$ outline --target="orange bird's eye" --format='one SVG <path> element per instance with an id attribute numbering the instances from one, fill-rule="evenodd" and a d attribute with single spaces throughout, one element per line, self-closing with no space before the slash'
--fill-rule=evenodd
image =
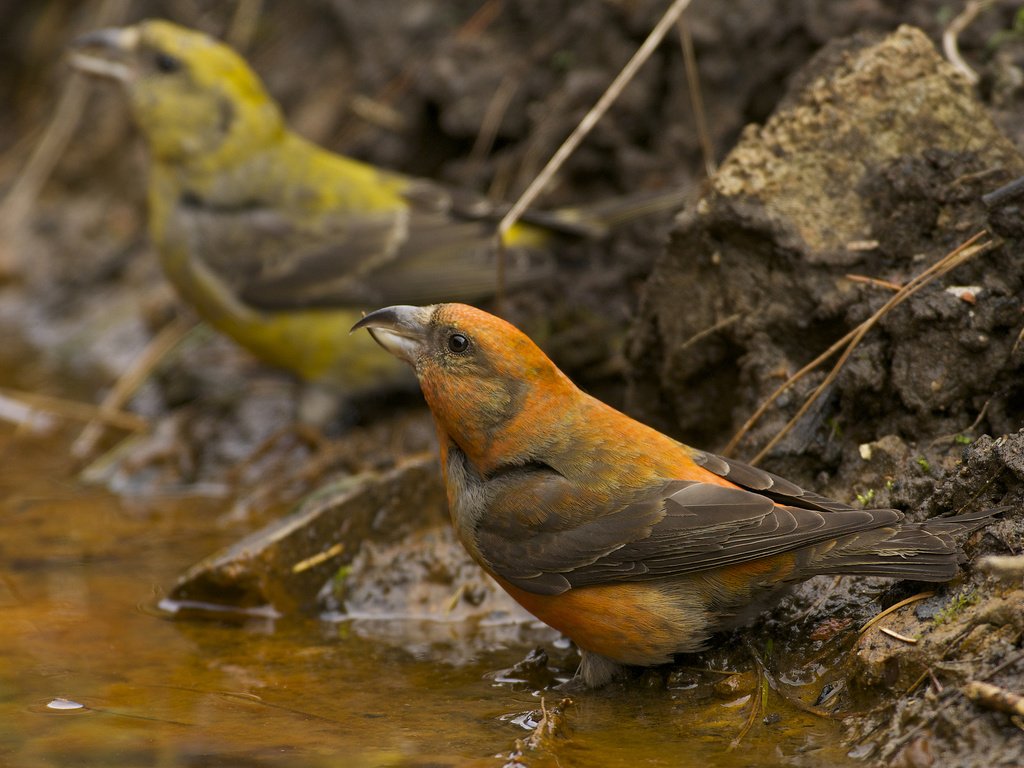
<path id="1" fill-rule="evenodd" d="M 456 354 L 463 354 L 469 347 L 469 340 L 464 334 L 458 333 L 452 333 L 448 339 L 448 347 L 450 351 Z"/>

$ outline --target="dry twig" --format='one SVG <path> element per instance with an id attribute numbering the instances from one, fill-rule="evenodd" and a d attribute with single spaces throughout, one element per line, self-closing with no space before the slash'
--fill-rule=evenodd
<path id="1" fill-rule="evenodd" d="M 99 407 L 101 418 L 97 417 L 90 421 L 72 445 L 71 451 L 73 456 L 80 459 L 89 455 L 94 450 L 96 443 L 102 438 L 104 421 L 108 421 L 111 413 L 118 411 L 146 380 L 160 362 L 196 325 L 194 320 L 179 316 L 163 328 L 136 359 L 126 372 L 118 379 Z"/>
<path id="2" fill-rule="evenodd" d="M 660 43 L 671 26 L 675 23 L 692 0 L 674 0 L 647 38 L 593 107 L 584 117 L 499 223 L 497 230 L 499 244 L 503 237 L 533 203 L 568 158 L 600 120 Z"/>
<path id="3" fill-rule="evenodd" d="M 986 234 L 982 230 L 971 237 L 951 252 L 909 281 L 869 318 L 839 340 L 782 384 L 768 397 L 733 437 L 724 450 L 725 455 L 731 455 L 740 441 L 779 396 L 845 345 L 846 349 L 821 384 L 808 396 L 803 405 L 787 423 L 751 461 L 754 465 L 785 436 L 810 408 L 820 395 L 835 379 L 855 348 L 871 328 L 895 307 L 916 293 L 935 279 L 990 248 L 993 242 L 977 243 Z"/>
<path id="4" fill-rule="evenodd" d="M 890 290 L 895 292 L 901 290 L 903 285 L 882 279 L 864 275 L 854 274 L 846 274 L 845 277 L 853 282 L 861 283 L 875 286 Z"/>
<path id="5" fill-rule="evenodd" d="M 742 315 L 741 313 L 735 313 L 694 334 L 675 349 L 677 354 L 685 350 L 704 339 L 738 321 Z"/>
<path id="6" fill-rule="evenodd" d="M 865 623 L 859 630 L 859 634 L 863 635 L 865 632 L 885 617 L 907 605 L 934 596 L 935 591 L 929 591 L 916 594 L 893 605 L 877 614 Z"/>
<path id="7" fill-rule="evenodd" d="M 148 421 L 141 417 L 131 413 L 115 409 L 104 411 L 101 407 L 88 403 L 56 397 L 39 393 L 29 392 L 0 387 L 0 396 L 19 402 L 38 412 L 73 420 L 88 421 L 98 420 L 109 426 L 131 431 L 142 431 L 148 429 L 149 425 Z"/>
<path id="8" fill-rule="evenodd" d="M 963 694 L 972 701 L 984 707 L 1017 716 L 1024 717 L 1024 696 L 992 684 L 975 680 L 971 680 L 963 686 Z"/>
<path id="9" fill-rule="evenodd" d="M 479 130 L 470 153 L 470 159 L 476 162 L 480 162 L 489 154 L 492 149 L 503 119 L 510 105 L 518 87 L 520 80 L 519 73 L 507 73 L 492 96 L 483 116 Z"/>
<path id="10" fill-rule="evenodd" d="M 929 714 L 893 743 L 893 753 L 916 736 L 933 722 L 941 710 L 949 706 L 964 695 L 964 689 L 947 688 L 940 696 L 939 704 Z M 1012 656 L 992 669 L 980 676 L 977 680 L 986 681 L 994 677 L 1001 672 L 1015 665 L 1024 659 L 1024 651 Z"/>
<path id="11" fill-rule="evenodd" d="M 21 269 L 10 243 L 16 242 L 22 231 L 22 227 L 39 194 L 74 135 L 87 101 L 88 89 L 84 87 L 81 74 L 73 73 L 66 80 L 52 117 L 47 125 L 18 176 L 10 186 L 0 205 L 0 228 L 5 244 L 0 250 L 0 276 L 17 272 Z M 126 14 L 128 3 L 124 0 L 103 0 L 88 23 L 92 28 L 118 22 Z"/>
<path id="12" fill-rule="evenodd" d="M 976 85 L 980 79 L 976 72 L 966 63 L 959 50 L 958 37 L 976 18 L 983 10 L 994 4 L 996 0 L 968 0 L 963 10 L 950 23 L 943 32 L 942 40 L 944 53 L 954 68 L 963 74 L 971 85 Z"/>
<path id="13" fill-rule="evenodd" d="M 729 744 L 727 751 L 732 751 L 736 749 L 749 732 L 764 706 L 765 693 L 764 689 L 766 679 L 764 666 L 755 653 L 755 665 L 757 669 L 757 677 L 754 690 L 751 695 L 750 707 L 744 724 L 737 735 Z"/>
<path id="14" fill-rule="evenodd" d="M 263 8 L 263 0 L 238 0 L 236 7 L 224 39 L 236 50 L 243 52 L 248 48 L 255 34 Z"/>
<path id="15" fill-rule="evenodd" d="M 717 170 L 714 155 L 714 150 L 708 128 L 697 62 L 689 26 L 686 21 L 684 16 L 680 16 L 677 24 L 684 60 L 684 66 L 687 79 L 689 95 L 703 157 L 706 173 L 709 178 L 713 177 Z"/>
<path id="16" fill-rule="evenodd" d="M 1024 556 L 988 556 L 980 558 L 974 565 L 975 569 L 991 575 L 999 579 L 1016 579 L 1024 577 Z"/>
<path id="17" fill-rule="evenodd" d="M 955 433 L 937 437 L 928 445 L 933 446 L 939 443 L 954 440 L 965 433 L 974 431 L 980 424 L 984 418 L 993 398 L 989 398 L 983 405 L 974 421 L 967 427 Z"/>
<path id="18" fill-rule="evenodd" d="M 879 631 L 890 637 L 909 644 L 917 644 L 919 639 L 903 635 L 887 627 L 879 627 Z"/>

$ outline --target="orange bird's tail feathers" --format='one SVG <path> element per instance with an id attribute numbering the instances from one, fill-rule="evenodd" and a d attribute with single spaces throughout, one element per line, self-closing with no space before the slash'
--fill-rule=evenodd
<path id="1" fill-rule="evenodd" d="M 814 547 L 804 568 L 799 569 L 801 578 L 813 575 L 835 574 L 879 576 L 933 582 L 949 581 L 957 575 L 959 565 L 965 558 L 956 540 L 990 523 L 1001 509 L 944 518 L 935 518 L 918 523 L 903 523 L 897 526 L 885 527 L 841 537 L 829 547 Z"/>

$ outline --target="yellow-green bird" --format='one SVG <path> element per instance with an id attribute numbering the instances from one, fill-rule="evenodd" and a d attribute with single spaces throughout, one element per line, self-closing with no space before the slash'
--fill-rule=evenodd
<path id="1" fill-rule="evenodd" d="M 168 279 L 205 320 L 262 359 L 351 395 L 396 383 L 408 375 L 391 356 L 382 355 L 369 337 L 347 335 L 364 310 L 387 304 L 483 300 L 495 293 L 495 224 L 503 211 L 477 196 L 457 194 L 433 182 L 392 173 L 330 152 L 289 131 L 280 109 L 242 57 L 226 45 L 202 33 L 159 19 L 127 27 L 97 30 L 76 39 L 70 62 L 79 71 L 120 81 L 135 120 L 149 147 L 149 229 Z M 506 283 L 511 289 L 549 273 L 553 263 L 544 255 L 555 234 L 594 235 L 620 220 L 679 205 L 682 195 L 672 192 L 595 207 L 588 213 L 567 210 L 535 215 L 508 232 Z"/>

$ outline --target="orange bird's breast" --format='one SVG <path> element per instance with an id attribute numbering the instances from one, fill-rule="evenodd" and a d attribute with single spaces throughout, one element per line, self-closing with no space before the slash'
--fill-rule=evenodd
<path id="1" fill-rule="evenodd" d="M 624 664 L 651 665 L 671 661 L 673 654 L 700 651 L 710 634 L 735 624 L 737 616 L 766 607 L 761 599 L 775 591 L 793 571 L 796 560 L 791 552 L 780 555 L 702 572 L 683 574 L 658 581 L 604 584 L 571 589 L 559 595 L 536 594 L 517 587 L 498 577 L 497 582 L 530 613 L 572 639 L 581 648 Z"/>
<path id="2" fill-rule="evenodd" d="M 688 635 L 699 647 L 701 638 L 697 638 L 695 630 L 702 624 L 703 612 L 698 609 L 687 611 L 680 606 L 658 586 L 647 584 L 614 584 L 572 589 L 560 595 L 538 595 L 518 588 L 499 578 L 498 583 L 527 610 L 545 623 L 569 637 L 581 648 L 625 664 L 650 665 L 669 661 L 674 653 L 687 649 Z"/>

